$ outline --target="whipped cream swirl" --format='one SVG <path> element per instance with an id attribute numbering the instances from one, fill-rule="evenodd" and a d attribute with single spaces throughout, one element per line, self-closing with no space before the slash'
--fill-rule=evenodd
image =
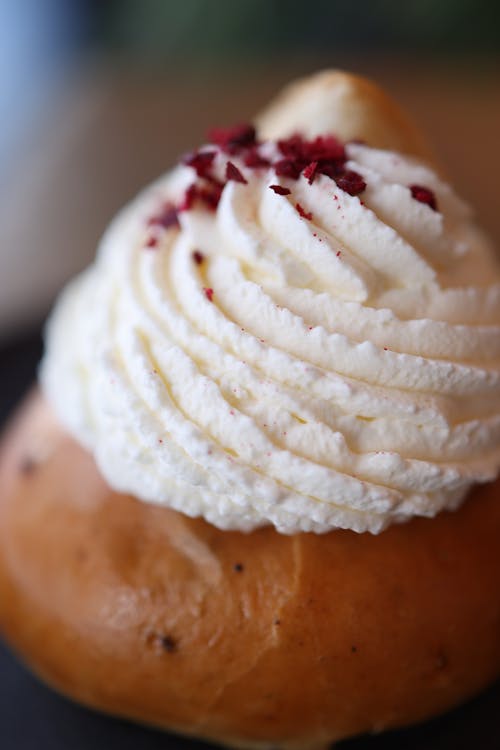
<path id="1" fill-rule="evenodd" d="M 286 177 L 264 163 L 278 159 L 278 145 L 269 141 L 257 147 L 263 163 L 249 169 L 242 154 L 208 146 L 212 184 L 221 185 L 212 211 L 203 200 L 182 198 L 196 177 L 194 166 L 181 165 L 148 188 L 117 216 L 105 234 L 95 263 L 65 289 L 48 324 L 47 351 L 41 367 L 41 381 L 62 422 L 93 454 L 112 488 L 207 520 L 220 528 L 247 531 L 270 523 L 283 533 L 341 528 L 378 533 L 389 524 L 458 507 L 472 484 L 494 479 L 500 466 L 500 268 L 491 246 L 471 221 L 470 211 L 430 169 L 411 158 L 353 143 L 345 146 L 346 168 L 367 184 L 359 195 L 352 195 L 326 174 Z M 412 194 L 411 185 L 425 186 L 435 197 L 438 211 Z M 186 210 L 170 213 L 170 220 L 151 219 L 184 200 Z"/>

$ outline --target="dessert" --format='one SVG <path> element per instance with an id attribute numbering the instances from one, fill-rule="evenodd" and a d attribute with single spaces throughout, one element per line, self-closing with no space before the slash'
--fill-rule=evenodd
<path id="1" fill-rule="evenodd" d="M 470 211 L 432 167 L 430 150 L 402 113 L 375 86 L 347 74 L 325 73 L 292 87 L 252 125 L 213 131 L 208 144 L 183 157 L 178 167 L 149 187 L 116 218 L 103 239 L 96 262 L 64 291 L 49 324 L 41 381 L 44 395 L 33 395 L 4 441 L 0 474 L 0 624 L 7 638 L 44 678 L 76 699 L 110 712 L 234 746 L 320 748 L 346 736 L 416 722 L 458 703 L 494 679 L 500 672 L 500 508 L 496 478 L 500 463 L 500 267 L 492 247 L 472 221 Z"/>

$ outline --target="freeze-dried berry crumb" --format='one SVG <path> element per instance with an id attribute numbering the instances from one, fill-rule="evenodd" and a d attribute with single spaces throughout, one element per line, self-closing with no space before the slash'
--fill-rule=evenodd
<path id="1" fill-rule="evenodd" d="M 189 166 L 196 170 L 196 174 L 200 177 L 211 177 L 211 170 L 214 159 L 216 155 L 216 151 L 196 151 L 183 157 L 183 163 L 187 166 Z"/>
<path id="2" fill-rule="evenodd" d="M 208 137 L 210 142 L 216 144 L 224 151 L 229 154 L 235 154 L 245 148 L 255 145 L 256 141 L 256 132 L 254 126 L 247 124 L 240 124 L 227 128 L 214 128 L 208 132 Z"/>
<path id="3" fill-rule="evenodd" d="M 279 195 L 285 196 L 290 194 L 291 190 L 285 187 L 278 185 L 270 185 L 269 188 Z"/>
<path id="4" fill-rule="evenodd" d="M 166 229 L 174 226 L 179 227 L 178 210 L 172 203 L 165 203 L 158 213 L 151 216 L 147 222 L 149 226 L 160 226 Z"/>
<path id="5" fill-rule="evenodd" d="M 332 176 L 337 173 L 344 166 L 346 159 L 344 147 L 337 139 L 332 136 L 324 137 L 320 136 L 308 141 L 298 134 L 278 141 L 278 148 L 287 161 L 291 162 L 298 174 L 309 167 L 307 180 L 317 172 Z M 316 162 L 316 167 L 309 166 Z"/>
<path id="6" fill-rule="evenodd" d="M 213 211 L 217 209 L 224 187 L 228 181 L 234 181 L 244 185 L 249 183 L 240 168 L 241 164 L 250 169 L 272 166 L 277 176 L 297 180 L 302 173 L 311 186 L 318 174 L 324 175 L 335 181 L 338 187 L 352 196 L 360 194 L 366 187 L 366 182 L 360 174 L 346 168 L 347 158 L 344 145 L 333 136 L 319 136 L 309 140 L 298 134 L 275 142 L 279 154 L 272 163 L 270 158 L 261 155 L 255 129 L 252 125 L 243 124 L 229 128 L 212 130 L 209 135 L 211 141 L 223 152 L 230 155 L 237 155 L 241 162 L 226 161 L 224 180 L 219 182 L 212 171 L 213 163 L 217 156 L 217 149 L 197 150 L 184 157 L 183 163 L 195 170 L 197 178 L 186 190 L 177 207 L 170 206 L 149 222 L 167 226 L 178 224 L 178 212 L 191 210 L 197 203 Z M 413 196 L 434 208 L 433 195 L 418 186 L 410 186 Z M 285 196 L 290 194 L 290 189 L 279 185 L 269 185 L 276 194 Z M 302 218 L 312 220 L 312 214 L 296 204 L 297 210 Z"/>
<path id="7" fill-rule="evenodd" d="M 252 168 L 264 168 L 270 166 L 270 160 L 260 155 L 257 149 L 257 146 L 251 146 L 245 153 L 243 159 L 245 166 Z"/>
<path id="8" fill-rule="evenodd" d="M 180 211 L 187 211 L 192 209 L 196 201 L 200 201 L 210 210 L 215 211 L 219 203 L 222 192 L 224 186 L 218 182 L 213 180 L 202 184 L 194 183 L 188 187 L 185 192 L 183 200 L 178 209 Z"/>
<path id="9" fill-rule="evenodd" d="M 158 238 L 152 235 L 146 239 L 145 243 L 145 247 L 148 248 L 153 248 L 157 247 L 158 243 Z"/>
<path id="10" fill-rule="evenodd" d="M 366 189 L 366 183 L 362 177 L 356 172 L 351 170 L 347 170 L 340 176 L 335 178 L 337 186 L 352 196 L 358 195 Z"/>
<path id="11" fill-rule="evenodd" d="M 193 183 L 185 190 L 183 198 L 178 208 L 179 211 L 186 211 L 191 209 L 193 205 L 196 198 L 197 192 L 197 188 L 196 183 Z"/>
<path id="12" fill-rule="evenodd" d="M 311 221 L 313 217 L 312 212 L 308 212 L 302 207 L 300 203 L 295 203 L 295 207 L 300 216 L 305 219 Z"/>
<path id="13" fill-rule="evenodd" d="M 437 211 L 437 203 L 434 192 L 428 188 L 420 185 L 413 184 L 409 186 L 412 196 L 416 200 L 429 206 L 432 210 Z"/>
<path id="14" fill-rule="evenodd" d="M 243 184 L 247 184 L 247 181 L 239 169 L 229 160 L 226 165 L 225 176 L 226 176 L 226 180 L 230 181 L 234 181 Z"/>
<path id="15" fill-rule="evenodd" d="M 326 161 L 345 161 L 346 157 L 344 148 L 340 141 L 333 136 L 319 136 L 310 140 L 304 139 L 300 134 L 296 134 L 286 139 L 282 139 L 278 141 L 278 148 L 285 157 L 304 163 L 304 167 L 315 160 L 319 163 Z"/>
<path id="16" fill-rule="evenodd" d="M 203 290 L 205 295 L 207 299 L 211 302 L 213 301 L 213 297 L 214 293 L 213 289 L 211 288 L 204 287 Z"/>
<path id="17" fill-rule="evenodd" d="M 312 184 L 314 180 L 318 166 L 318 161 L 311 162 L 304 168 L 303 173 L 304 177 L 308 180 L 309 184 Z"/>
<path id="18" fill-rule="evenodd" d="M 202 264 L 204 260 L 204 256 L 200 251 L 196 250 L 192 252 L 192 255 L 193 261 L 198 265 Z"/>
<path id="19" fill-rule="evenodd" d="M 274 169 L 277 176 L 281 176 L 286 177 L 293 179 L 297 179 L 299 177 L 301 170 L 301 165 L 295 161 L 290 159 L 285 158 L 278 161 L 274 163 Z"/>

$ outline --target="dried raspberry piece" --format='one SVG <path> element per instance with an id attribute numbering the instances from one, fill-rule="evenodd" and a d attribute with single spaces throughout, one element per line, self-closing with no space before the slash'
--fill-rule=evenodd
<path id="1" fill-rule="evenodd" d="M 305 219 L 311 221 L 313 217 L 312 213 L 310 212 L 306 212 L 304 208 L 302 207 L 300 203 L 295 203 L 295 207 L 300 216 Z"/>
<path id="2" fill-rule="evenodd" d="M 277 176 L 282 176 L 287 177 L 293 179 L 298 179 L 302 168 L 302 165 L 290 159 L 283 159 L 278 161 L 273 165 Z"/>
<path id="3" fill-rule="evenodd" d="M 164 205 L 158 213 L 149 218 L 148 223 L 149 226 L 161 226 L 166 229 L 167 229 L 173 226 L 179 226 L 178 216 L 178 212 L 175 206 L 170 203 L 165 203 Z"/>
<path id="4" fill-rule="evenodd" d="M 199 189 L 199 199 L 211 210 L 215 211 L 219 203 L 224 185 L 216 181 L 210 182 L 210 184 Z"/>
<path id="5" fill-rule="evenodd" d="M 185 165 L 193 168 L 199 177 L 211 177 L 210 173 L 213 162 L 216 155 L 216 151 L 196 151 L 185 156 L 182 161 Z"/>
<path id="6" fill-rule="evenodd" d="M 216 144 L 225 152 L 229 154 L 237 154 L 241 149 L 255 145 L 256 141 L 256 132 L 254 126 L 247 124 L 239 124 L 229 128 L 215 128 L 208 132 L 209 141 Z"/>
<path id="7" fill-rule="evenodd" d="M 338 139 L 333 136 L 319 136 L 307 143 L 305 151 L 310 161 L 346 161 L 346 156 L 344 146 Z"/>
<path id="8" fill-rule="evenodd" d="M 245 154 L 243 160 L 246 167 L 253 168 L 261 168 L 270 166 L 270 161 L 266 158 L 260 155 L 257 149 L 257 146 L 252 146 Z"/>
<path id="9" fill-rule="evenodd" d="M 145 247 L 148 248 L 153 248 L 157 247 L 158 243 L 158 238 L 152 235 L 147 238 L 147 239 L 145 243 Z"/>
<path id="10" fill-rule="evenodd" d="M 198 265 L 202 264 L 204 260 L 204 256 L 200 251 L 196 250 L 192 252 L 192 255 L 193 261 Z"/>
<path id="11" fill-rule="evenodd" d="M 226 165 L 225 176 L 226 176 L 226 180 L 230 181 L 231 180 L 243 184 L 248 184 L 247 181 L 239 169 L 229 160 Z"/>
<path id="12" fill-rule="evenodd" d="M 319 136 L 311 140 L 305 140 L 301 135 L 294 135 L 289 138 L 278 141 L 278 147 L 284 157 L 274 165 L 277 173 L 297 180 L 299 173 L 304 170 L 306 178 L 311 184 L 316 173 L 324 174 L 334 179 L 338 176 L 342 175 L 345 169 L 346 156 L 344 146 L 333 136 Z"/>
<path id="13" fill-rule="evenodd" d="M 290 194 L 291 190 L 285 187 L 278 185 L 270 185 L 269 188 L 279 195 L 285 196 Z"/>
<path id="14" fill-rule="evenodd" d="M 347 169 L 341 176 L 335 178 L 337 186 L 352 196 L 358 195 L 366 189 L 366 183 L 359 173 Z"/>
<path id="15" fill-rule="evenodd" d="M 182 202 L 179 205 L 178 209 L 180 212 L 190 210 L 192 207 L 197 197 L 197 188 L 196 183 L 192 183 L 185 191 Z"/>
<path id="16" fill-rule="evenodd" d="M 317 172 L 329 177 L 334 180 L 342 176 L 345 172 L 345 162 L 338 160 L 339 161 L 332 160 L 330 161 L 323 161 L 319 162 Z"/>
<path id="17" fill-rule="evenodd" d="M 341 142 L 337 140 L 334 136 L 319 136 L 311 140 L 306 140 L 301 136 L 296 134 L 286 139 L 278 140 L 278 148 L 285 157 L 293 160 L 303 162 L 305 166 L 314 161 L 345 161 L 346 157 L 344 148 Z"/>
<path id="18" fill-rule="evenodd" d="M 223 185 L 216 180 L 212 180 L 203 185 L 196 183 L 192 183 L 185 192 L 183 200 L 179 206 L 178 211 L 186 211 L 192 208 L 197 199 L 206 205 L 205 206 L 211 210 L 216 210 L 222 193 Z"/>
<path id="19" fill-rule="evenodd" d="M 277 144 L 279 149 L 283 156 L 294 161 L 299 159 L 304 160 L 304 147 L 305 141 L 299 134 L 295 134 L 287 138 L 278 140 Z"/>
<path id="20" fill-rule="evenodd" d="M 203 290 L 204 293 L 207 299 L 211 302 L 213 301 L 213 296 L 214 292 L 212 288 L 208 288 L 204 287 Z"/>
<path id="21" fill-rule="evenodd" d="M 423 186 L 414 184 L 409 186 L 412 196 L 416 200 L 429 206 L 432 210 L 437 211 L 437 203 L 434 192 Z"/>
<path id="22" fill-rule="evenodd" d="M 311 161 L 303 171 L 304 177 L 308 180 L 309 184 L 312 184 L 314 180 L 318 166 L 319 161 Z"/>

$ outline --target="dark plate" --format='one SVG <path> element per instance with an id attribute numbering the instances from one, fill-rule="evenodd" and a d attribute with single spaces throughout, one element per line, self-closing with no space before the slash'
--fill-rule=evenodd
<path id="1" fill-rule="evenodd" d="M 0 750 L 122 750 L 203 750 L 214 746 L 177 737 L 107 717 L 80 707 L 59 696 L 36 680 L 4 647 L 0 646 Z M 341 743 L 336 747 L 343 750 L 479 750 L 500 750 L 500 682 L 494 687 L 455 711 L 413 729 L 357 739 Z M 39 332 L 35 332 L 0 348 L 0 425 L 33 381 L 41 349 Z"/>

